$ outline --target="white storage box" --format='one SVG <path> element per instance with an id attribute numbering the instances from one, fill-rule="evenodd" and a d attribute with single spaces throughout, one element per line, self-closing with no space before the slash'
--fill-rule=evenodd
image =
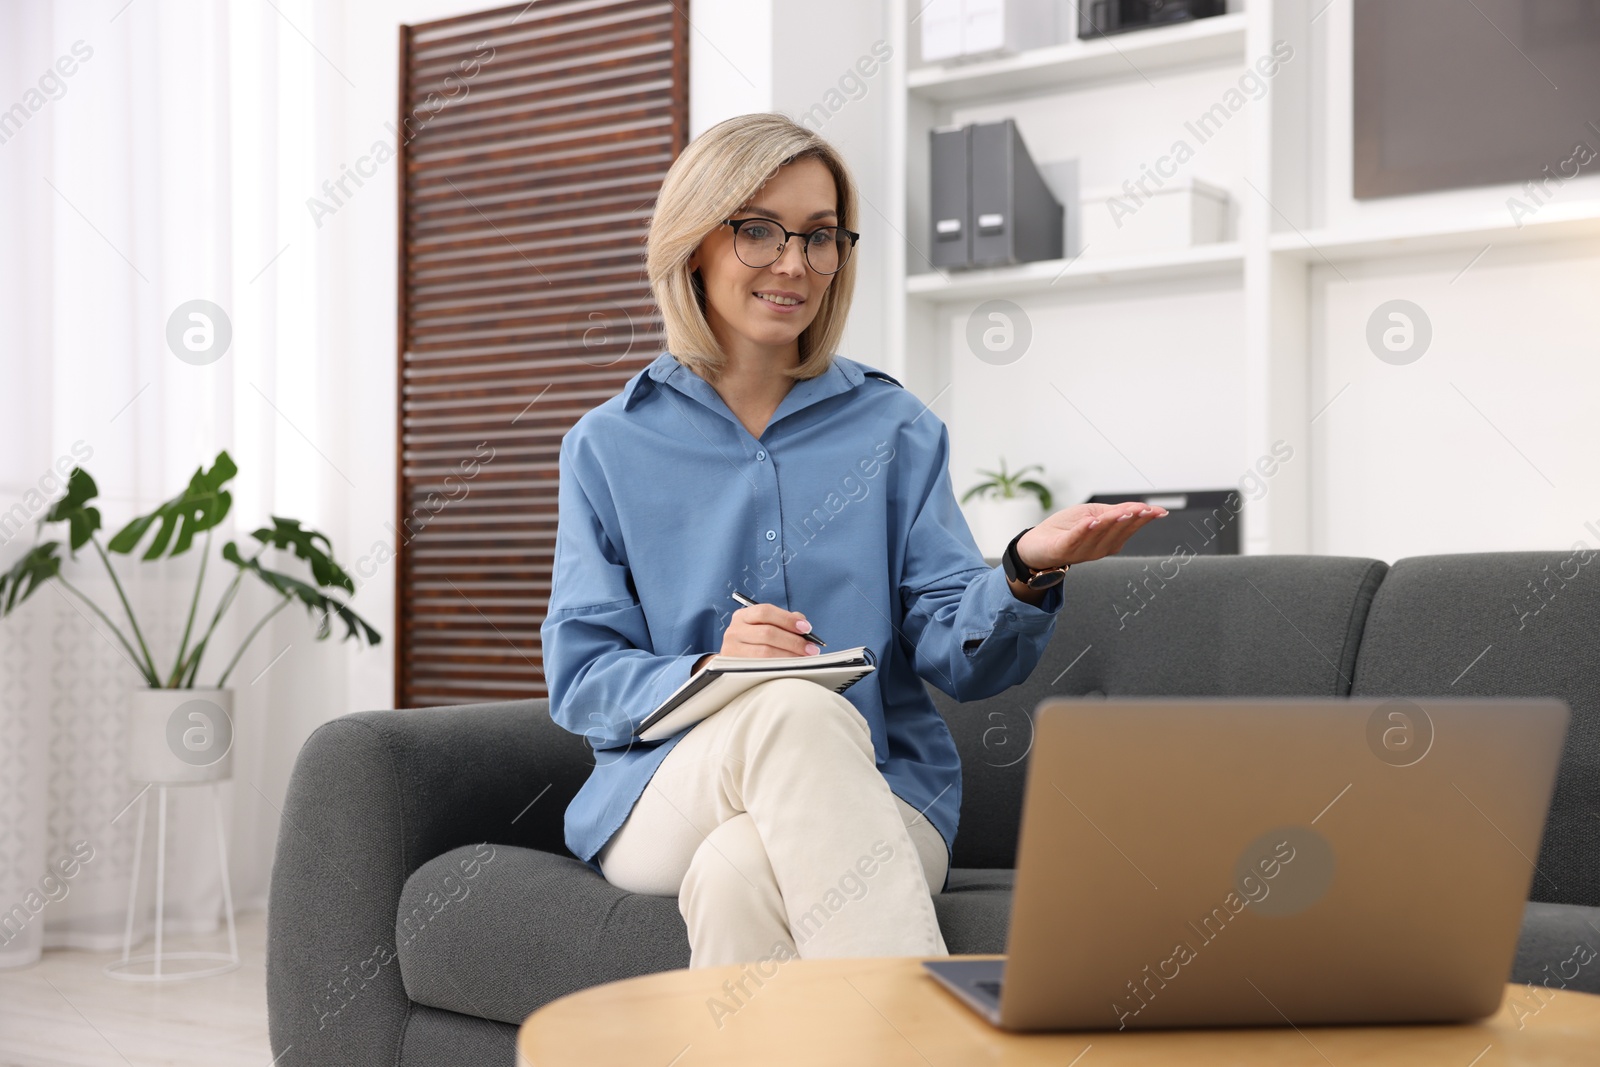
<path id="1" fill-rule="evenodd" d="M 1088 188 L 1083 191 L 1080 235 L 1086 257 L 1097 258 L 1215 243 L 1226 240 L 1229 198 L 1228 191 L 1195 178 L 1167 180 L 1160 188 L 1147 181 L 1151 196 L 1137 190 L 1133 196 L 1123 187 Z"/>
<path id="2" fill-rule="evenodd" d="M 1057 6 L 1049 0 L 927 0 L 919 19 L 921 26 L 921 60 L 927 64 L 962 58 L 1011 53 L 1056 43 L 1058 36 Z"/>

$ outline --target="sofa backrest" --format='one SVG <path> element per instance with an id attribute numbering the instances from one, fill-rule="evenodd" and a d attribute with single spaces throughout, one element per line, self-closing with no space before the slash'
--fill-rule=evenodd
<path id="1" fill-rule="evenodd" d="M 1566 700 L 1572 715 L 1555 792 L 1530 890 L 1531 900 L 1600 906 L 1600 647 L 1600 561 L 1592 549 L 1578 552 L 1503 552 L 1413 557 L 1396 561 L 1378 590 L 1369 612 L 1356 663 L 1353 696 L 1551 696 Z M 1486 857 L 1486 862 L 1525 862 L 1507 844 L 1506 855 Z"/>
<path id="2" fill-rule="evenodd" d="M 963 766 L 962 816 L 954 850 L 956 867 L 1013 867 L 1034 708 L 1047 696 L 1555 696 L 1569 703 L 1573 717 L 1530 896 L 1535 900 L 1600 906 L 1600 615 L 1600 562 L 1593 553 L 1525 552 L 1412 557 L 1392 565 L 1363 558 L 1312 556 L 1197 557 L 1180 564 L 1149 557 L 1111 557 L 1073 570 L 1053 640 L 1029 680 L 993 698 L 960 704 L 929 684 L 928 688 L 955 739 Z M 586 741 L 552 723 L 544 700 L 530 704 L 531 743 L 554 754 L 561 769 L 541 803 L 563 811 L 592 766 Z M 560 819 L 543 846 L 559 850 Z"/>
<path id="3" fill-rule="evenodd" d="M 1072 569 L 1065 580 L 1065 599 L 1052 641 L 1027 681 L 992 698 L 962 704 L 928 686 L 956 741 L 963 767 L 961 818 L 954 846 L 954 867 L 1006 868 L 1013 867 L 1034 708 L 1046 697 L 1095 695 L 1270 696 L 1346 696 L 1350 693 L 1360 633 L 1387 566 L 1383 561 L 1348 557 L 1278 555 L 1211 557 L 1111 557 Z"/>

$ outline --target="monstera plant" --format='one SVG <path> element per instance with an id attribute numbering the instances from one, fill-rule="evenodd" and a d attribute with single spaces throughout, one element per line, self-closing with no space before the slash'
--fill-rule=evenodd
<path id="1" fill-rule="evenodd" d="M 295 600 L 315 615 L 318 641 L 331 635 L 334 614 L 346 624 L 346 637 L 377 645 L 381 635 L 336 594 L 354 595 L 354 580 L 336 563 L 329 538 L 295 520 L 272 516 L 270 525 L 252 531 L 253 545 L 226 541 L 219 554 L 233 571 L 203 631 L 195 629 L 216 529 L 228 516 L 233 498 L 226 487 L 238 470 L 226 451 L 221 451 L 209 470 L 198 468 L 183 491 L 148 514 L 137 516 L 103 542 L 96 483 L 85 469 L 73 467 L 64 493 L 38 521 L 35 542 L 0 579 L 0 618 L 7 618 L 51 580 L 85 605 L 109 631 L 145 685 L 127 690 L 122 728 L 122 768 L 128 778 L 145 784 L 136 795 L 138 810 L 122 959 L 104 965 L 104 974 L 115 979 L 159 982 L 219 975 L 239 967 L 221 800 L 221 784 L 231 777 L 234 740 L 234 691 L 224 686 L 249 645 L 275 615 Z M 166 953 L 162 952 L 167 852 L 201 847 L 206 835 L 186 834 L 168 845 L 168 788 L 209 786 L 217 833 L 215 853 L 230 951 Z M 146 562 L 175 558 L 191 550 L 201 534 L 204 538 L 195 586 L 178 646 L 169 665 L 157 661 L 109 554 L 131 555 L 145 545 L 140 558 Z M 195 684 L 216 630 L 245 580 L 262 582 L 277 601 L 249 630 L 210 688 Z M 66 552 L 76 562 L 78 550 L 90 546 L 104 565 L 126 621 L 127 632 L 68 577 L 59 541 L 42 539 L 44 526 L 67 524 Z M 131 956 L 147 810 L 153 793 L 157 825 L 154 901 L 155 953 Z M 290 551 L 310 569 L 310 581 L 270 568 L 269 549 Z"/>
<path id="2" fill-rule="evenodd" d="M 272 526 L 253 530 L 249 556 L 232 539 L 223 545 L 220 556 L 236 569 L 204 632 L 195 637 L 194 628 L 212 543 L 212 530 L 226 518 L 233 498 L 225 487 L 238 470 L 226 451 L 220 452 L 210 470 L 197 469 L 186 489 L 148 514 L 133 518 L 103 545 L 97 533 L 101 526 L 100 511 L 90 504 L 99 495 L 95 481 L 79 466 L 69 475 L 66 495 L 56 501 L 38 524 L 68 523 L 68 550 L 73 559 L 85 544 L 91 545 L 104 564 L 122 606 L 133 640 L 96 604 L 63 575 L 59 541 L 38 541 L 0 580 L 0 616 L 8 616 L 47 580 L 56 580 L 106 623 L 150 688 L 192 688 L 215 629 L 233 601 L 246 575 L 253 575 L 279 596 L 277 603 L 254 625 L 219 675 L 215 686 L 221 688 L 253 639 L 273 616 L 297 599 L 316 616 L 318 641 L 331 635 L 330 616 L 337 615 L 346 624 L 346 637 L 377 645 L 381 634 L 341 601 L 322 590 L 356 591 L 352 578 L 334 561 L 330 539 L 317 531 L 303 528 L 298 520 L 272 516 Z M 203 553 L 183 635 L 169 669 L 158 666 L 107 552 L 131 555 L 153 527 L 156 533 L 140 558 L 146 562 L 185 554 L 199 534 L 205 534 Z M 264 566 L 260 558 L 272 548 L 289 550 L 310 566 L 311 583 Z"/>

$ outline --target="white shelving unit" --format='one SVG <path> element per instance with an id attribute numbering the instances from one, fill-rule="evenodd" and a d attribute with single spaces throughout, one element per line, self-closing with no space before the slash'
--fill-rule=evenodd
<path id="1" fill-rule="evenodd" d="M 1147 76 L 1165 70 L 1243 57 L 1247 18 L 1240 12 L 1161 29 L 1091 41 L 1071 41 L 997 59 L 928 66 L 906 74 L 906 91 L 938 103 L 954 103 L 996 96 L 1064 89 L 1142 73 Z"/>
<path id="2" fill-rule="evenodd" d="M 1340 101 L 1348 92 L 1348 10 L 1324 9 L 1317 25 L 1305 0 L 1235 0 L 1229 15 L 1093 41 L 1063 43 L 997 59 L 922 67 L 919 63 L 914 0 L 890 0 L 891 45 L 899 62 L 888 65 L 888 199 L 882 213 L 901 238 L 888 252 L 891 300 L 886 317 L 887 365 L 922 397 L 944 396 L 954 381 L 959 319 L 987 299 L 1011 298 L 1045 334 L 1096 299 L 1118 308 L 1136 300 L 1141 329 L 1162 319 L 1174 349 L 1215 364 L 1244 424 L 1196 425 L 1190 435 L 1216 442 L 1229 433 L 1240 445 L 1236 458 L 1207 468 L 1235 474 L 1203 478 L 1212 485 L 1233 484 L 1280 440 L 1293 443 L 1303 461 L 1284 465 L 1260 499 L 1246 499 L 1242 542 L 1246 553 L 1312 552 L 1313 420 L 1322 404 L 1310 389 L 1319 317 L 1314 281 L 1330 265 L 1459 251 L 1464 264 L 1484 248 L 1600 237 L 1600 198 L 1569 193 L 1567 202 L 1549 204 L 1518 228 L 1505 211 L 1488 211 L 1489 192 L 1471 202 L 1477 210 L 1457 212 L 1461 194 L 1431 194 L 1373 210 L 1353 200 L 1336 179 L 1349 154 Z M 1079 135 L 1111 143 L 1105 126 L 1087 126 L 1083 114 L 1098 109 L 1160 128 L 1141 135 L 1150 144 L 1213 104 L 1216 96 L 1196 96 L 1196 87 L 1222 84 L 1286 43 L 1295 53 L 1270 79 L 1270 91 L 1237 110 L 1228 133 L 1244 142 L 1227 160 L 1235 213 L 1229 242 L 1126 257 L 1040 262 L 994 270 L 938 272 L 928 261 L 928 130 L 937 125 L 1012 112 L 1037 162 L 1062 159 L 1061 143 Z M 1104 470 L 1100 485 L 1129 477 L 1140 432 L 1129 428 L 1116 451 L 1127 463 Z M 1181 390 L 1193 379 L 1151 383 L 1128 371 L 1129 396 L 1150 397 L 1152 389 Z M 1228 310 L 1197 326 L 1191 322 L 1197 292 Z M 1034 343 L 1083 357 L 1071 336 L 1034 337 Z M 1004 416 L 1004 400 L 967 407 Z M 1327 226 L 1328 218 L 1387 220 Z M 1219 156 L 1206 180 L 1218 181 Z"/>
<path id="3" fill-rule="evenodd" d="M 945 302 L 1063 291 L 1078 288 L 1211 276 L 1241 276 L 1244 250 L 1236 241 L 1170 251 L 1100 259 L 1050 260 L 980 271 L 930 272 L 905 277 L 905 291 L 908 298 L 925 301 Z"/>
<path id="4" fill-rule="evenodd" d="M 1270 241 L 1273 253 L 1314 263 L 1323 259 L 1336 263 L 1398 255 L 1461 250 L 1474 251 L 1488 245 L 1509 246 L 1600 236 L 1600 205 L 1584 202 L 1569 206 L 1550 205 L 1520 227 L 1508 221 L 1507 213 L 1458 220 L 1452 223 L 1416 224 L 1401 227 L 1329 229 L 1274 233 Z"/>

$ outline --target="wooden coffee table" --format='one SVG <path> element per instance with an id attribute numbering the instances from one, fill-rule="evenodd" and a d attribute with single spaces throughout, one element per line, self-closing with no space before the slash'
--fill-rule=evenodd
<path id="1" fill-rule="evenodd" d="M 1600 995 L 1544 990 L 1542 1005 L 1524 986 L 1510 985 L 1499 1013 L 1482 1023 L 1453 1025 L 1011 1034 L 992 1028 L 927 975 L 916 958 L 773 960 L 756 972 L 754 965 L 664 972 L 594 987 L 552 1002 L 530 1015 L 518 1034 L 519 1067 L 568 1065 L 635 1067 L 692 1067 L 696 1065 L 853 1065 L 926 1067 L 1048 1064 L 1052 1067 L 1175 1064 L 1197 1067 L 1387 1067 L 1392 1064 L 1437 1067 L 1590 1067 L 1600 1062 Z M 728 990 L 743 976 L 748 994 Z"/>

